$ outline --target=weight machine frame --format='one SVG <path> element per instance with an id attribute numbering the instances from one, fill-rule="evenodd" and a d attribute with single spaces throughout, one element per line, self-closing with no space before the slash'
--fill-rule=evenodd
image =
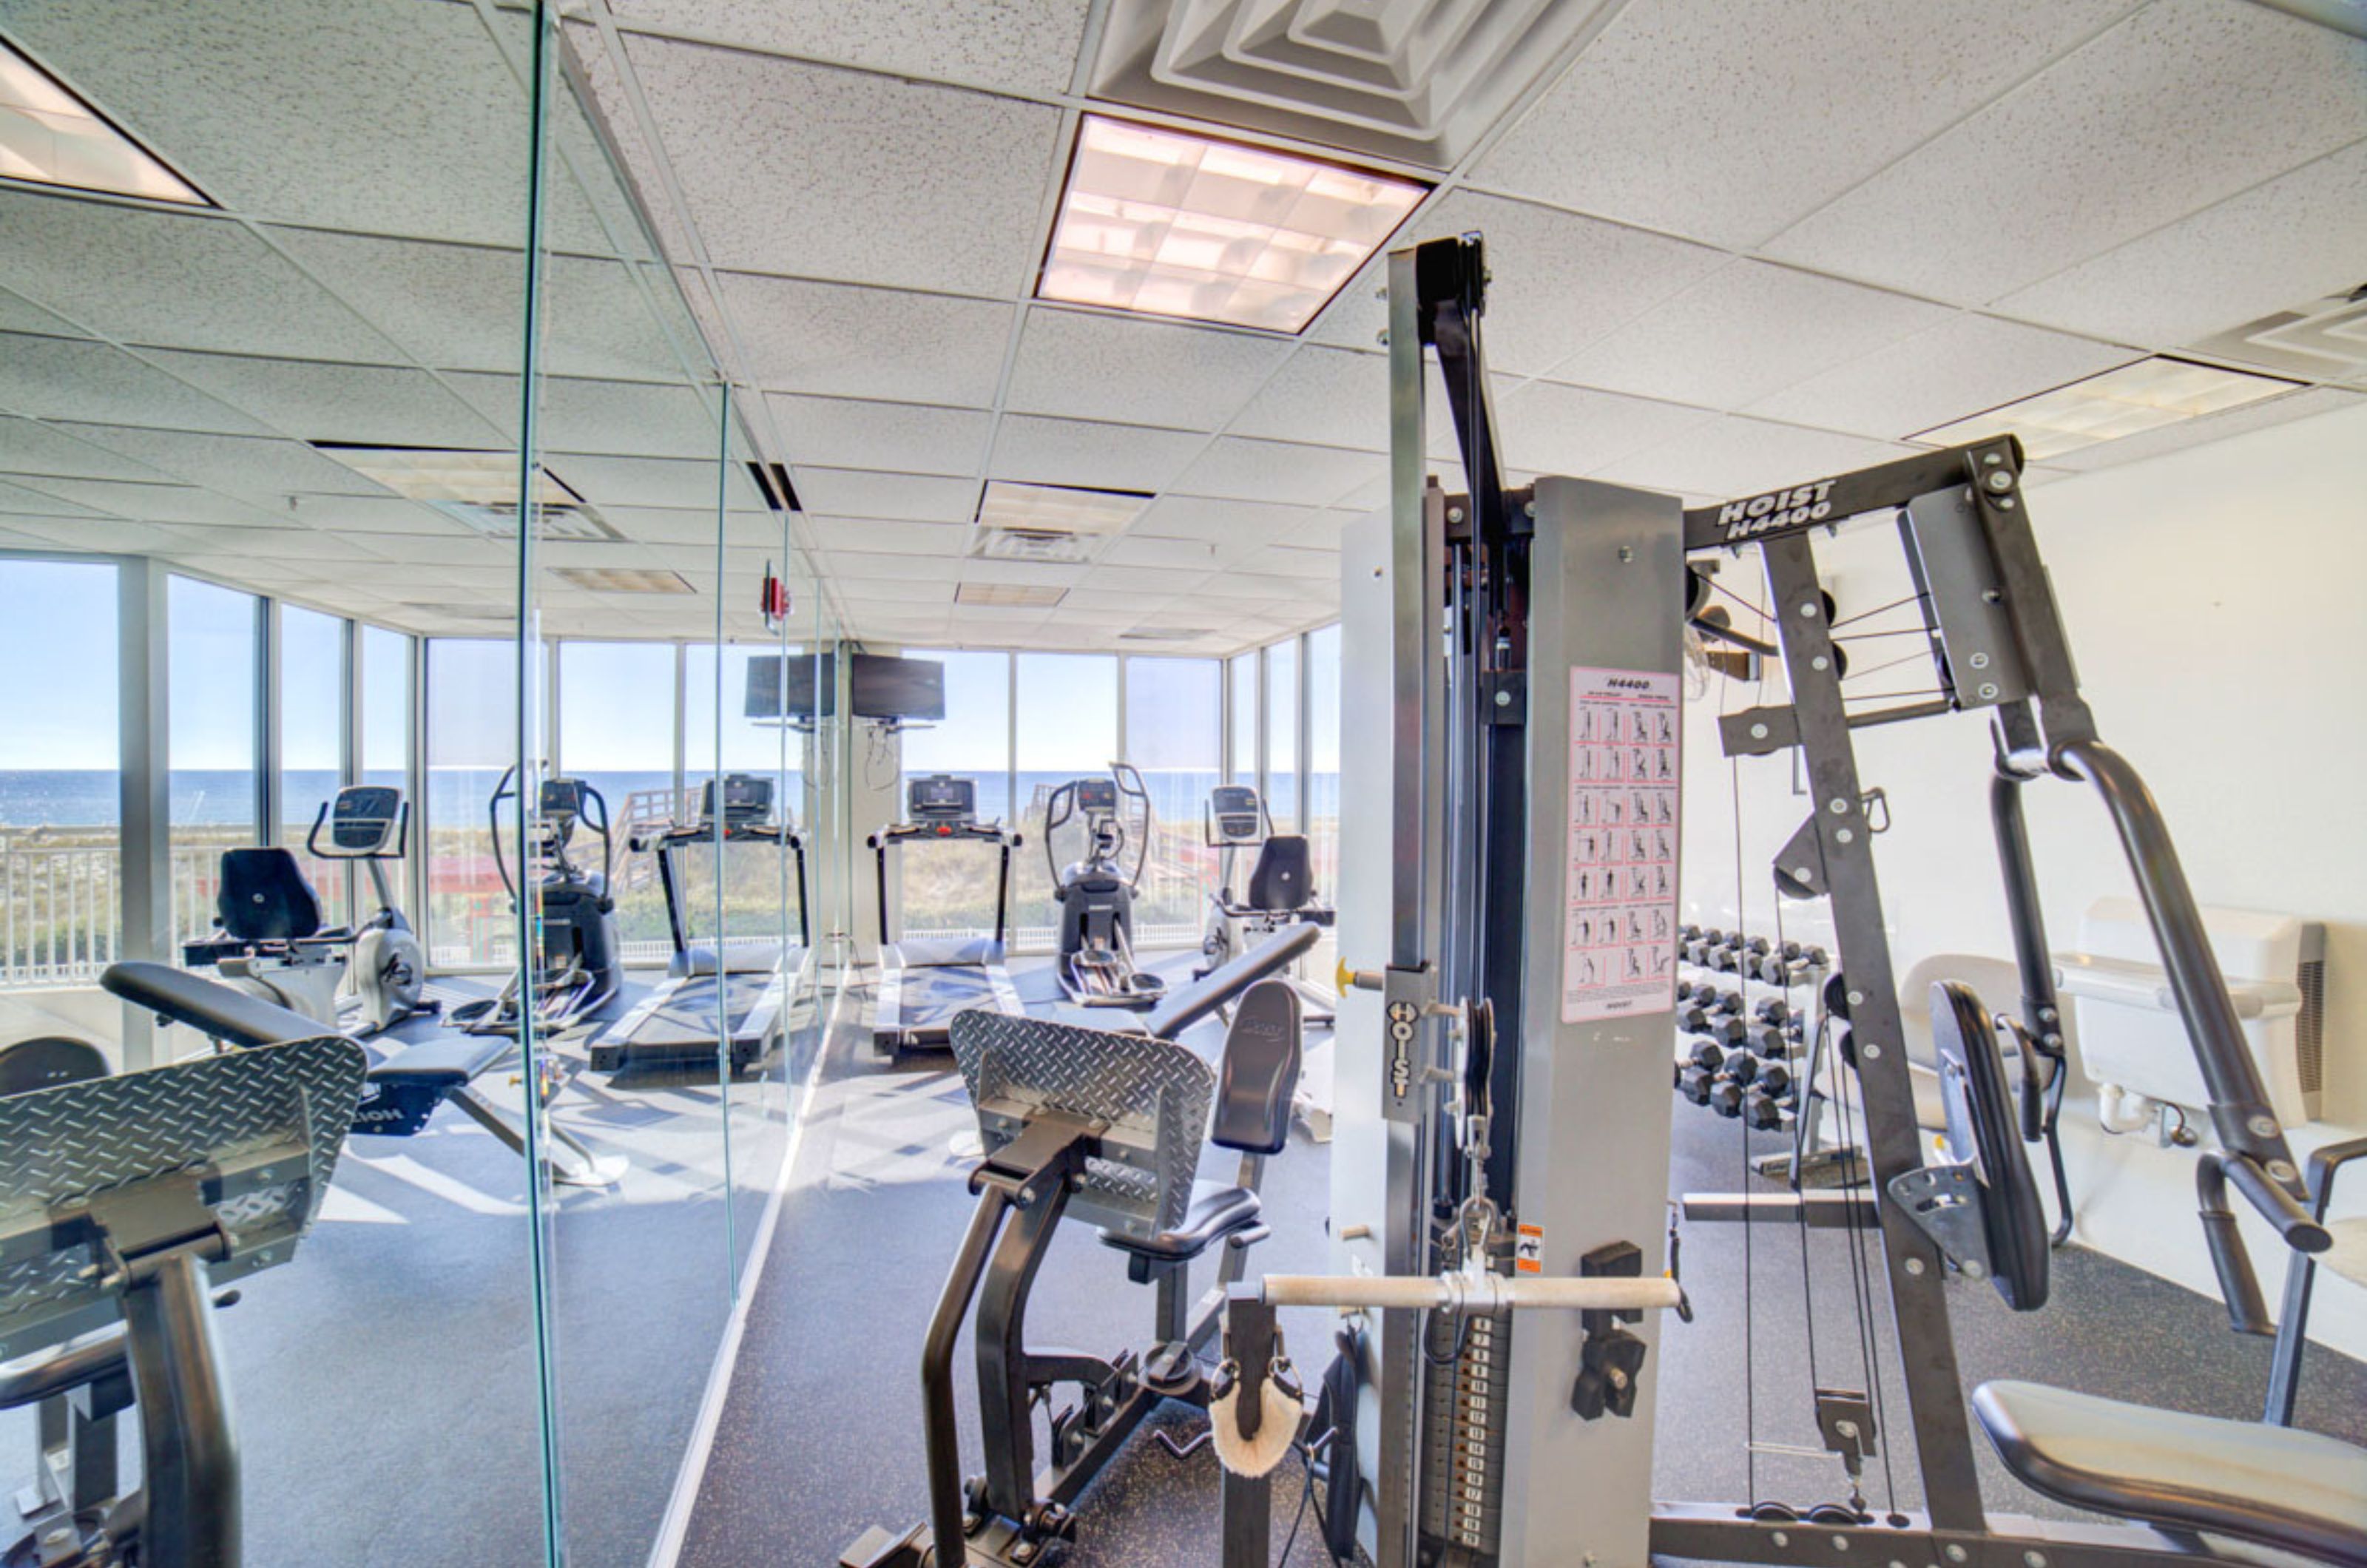
<path id="1" fill-rule="evenodd" d="M 1775 873 L 1792 897 L 1829 897 L 1844 970 L 1884 1269 L 1922 1485 L 1923 1509 L 1840 1523 L 1732 1504 L 1654 1504 L 1648 1533 L 1655 1555 L 1771 1564 L 1899 1562 L 1998 1568 L 2101 1568 L 2210 1553 L 2147 1526 L 2044 1522 L 1987 1513 L 1944 1292 L 1966 1255 L 1901 1199 L 1926 1172 L 1853 730 L 1969 710 L 1990 709 L 1996 758 L 1991 808 L 2019 976 L 2025 1070 L 2063 1066 L 2060 1014 L 2020 799 L 2024 786 L 2048 775 L 2091 784 L 2102 797 L 2139 890 L 2207 1089 L 2219 1148 L 2202 1159 L 2201 1209 L 2224 1290 L 2238 1324 L 2259 1293 L 2222 1195 L 2232 1185 L 2302 1254 L 2325 1247 L 2302 1177 L 2260 1081 L 2162 816 L 2135 769 L 2099 739 L 2030 524 L 2020 444 L 2008 435 L 1684 512 L 1672 545 L 1688 559 L 1758 551 L 1773 595 L 1774 643 L 1760 643 L 1671 602 L 1668 616 L 1784 661 L 1791 701 L 1727 716 L 1719 728 L 1727 756 L 1803 752 L 1812 812 L 1777 857 Z M 1537 497 L 1554 485 L 1556 524 L 1570 480 L 1504 489 L 1478 333 L 1487 269 L 1473 234 L 1391 254 L 1389 268 L 1393 495 L 1392 858 L 1387 970 L 1363 979 L 1384 995 L 1382 1104 L 1362 1113 L 1387 1122 L 1386 1272 L 1429 1273 L 1431 1219 L 1468 1195 L 1447 1095 L 1459 1077 L 1453 1042 L 1436 1020 L 1519 974 L 1521 930 L 1502 925 L 1542 891 L 1523 886 L 1522 840 L 1489 825 L 1526 821 L 1516 795 L 1526 734 L 1554 680 L 1530 684 L 1526 626 L 1531 548 L 1544 556 Z M 1885 510 L 1897 513 L 1942 692 L 1937 699 L 1850 714 L 1812 536 Z M 1432 1466 L 1415 1327 L 1399 1312 L 1382 1325 L 1374 1555 L 1379 1568 L 1405 1568 L 1420 1557 L 1415 1527 Z M 1516 1031 L 1471 1060 L 1493 1113 L 1483 1184 L 1494 1193 L 1512 1173 L 1523 1061 Z M 1470 491 L 1448 497 L 1425 480 L 1424 349 L 1436 348 Z M 1583 532 L 1632 538 L 1626 491 L 1582 484 Z"/>

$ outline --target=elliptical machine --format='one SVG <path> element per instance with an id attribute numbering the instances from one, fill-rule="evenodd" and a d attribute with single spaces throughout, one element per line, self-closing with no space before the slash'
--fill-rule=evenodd
<path id="1" fill-rule="evenodd" d="M 582 779 L 554 778 L 540 783 L 529 851 L 539 867 L 527 891 L 534 910 L 538 958 L 522 964 L 498 996 L 451 1009 L 450 1021 L 473 1034 L 516 1036 L 525 998 L 530 994 L 538 1031 L 557 1032 L 588 1020 L 616 998 L 621 987 L 620 948 L 611 886 L 615 856 L 607 804 L 598 789 Z M 494 860 L 515 912 L 522 897 L 504 848 L 504 807 L 518 799 L 518 768 L 514 764 L 504 770 L 488 806 Z M 600 842 L 599 868 L 578 863 L 571 852 L 579 829 L 590 832 Z"/>
<path id="2" fill-rule="evenodd" d="M 1137 768 L 1113 761 L 1109 777 L 1082 777 L 1056 787 L 1046 805 L 1045 844 L 1059 912 L 1059 975 L 1065 993 L 1078 1006 L 1149 1010 L 1167 995 L 1164 979 L 1138 968 L 1132 952 L 1133 900 L 1146 865 L 1153 818 L 1150 798 Z M 1085 858 L 1061 868 L 1055 847 L 1058 829 L 1081 818 L 1085 833 Z M 1123 803 L 1131 801 L 1140 812 L 1130 869 L 1126 865 L 1128 834 L 1123 818 Z"/>
<path id="3" fill-rule="evenodd" d="M 362 861 L 368 865 L 379 908 L 368 919 L 337 928 L 324 928 L 321 900 L 295 856 L 284 846 L 237 848 L 223 852 L 214 932 L 182 947 L 185 966 L 214 968 L 227 984 L 274 1005 L 301 1013 L 331 1030 L 367 1038 L 437 1006 L 423 1000 L 426 965 L 419 940 L 395 902 L 381 863 L 404 855 L 409 809 L 398 787 L 358 784 L 344 787 L 320 809 L 306 839 L 306 852 L 319 861 Z"/>

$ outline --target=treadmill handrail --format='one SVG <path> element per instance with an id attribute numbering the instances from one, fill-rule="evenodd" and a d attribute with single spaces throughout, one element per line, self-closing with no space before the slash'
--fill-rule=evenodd
<path id="1" fill-rule="evenodd" d="M 1144 1021 L 1146 1032 L 1157 1038 L 1173 1040 L 1191 1025 L 1210 1015 L 1255 983 L 1281 972 L 1317 945 L 1322 936 L 1322 927 L 1300 921 L 1215 969 L 1199 980 L 1175 992 Z"/>
<path id="2" fill-rule="evenodd" d="M 876 850 L 886 844 L 900 845 L 910 842 L 968 840 L 1020 847 L 1023 842 L 1020 833 L 1005 830 L 1000 822 L 983 823 L 936 824 L 913 822 L 888 824 L 873 832 L 866 840 L 866 847 Z"/>
<path id="3" fill-rule="evenodd" d="M 123 999 L 216 1039 L 244 1048 L 339 1036 L 341 1032 L 298 1012 L 266 1002 L 229 986 L 154 962 L 128 960 L 111 965 L 101 975 L 101 987 Z"/>

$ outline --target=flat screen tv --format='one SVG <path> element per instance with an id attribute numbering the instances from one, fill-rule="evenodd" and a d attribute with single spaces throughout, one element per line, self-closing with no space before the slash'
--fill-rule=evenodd
<path id="1" fill-rule="evenodd" d="M 836 686 L 834 655 L 825 652 L 818 657 L 766 655 L 751 657 L 747 666 L 743 716 L 758 719 L 802 719 L 829 716 L 833 714 Z"/>
<path id="2" fill-rule="evenodd" d="M 858 718 L 941 721 L 946 717 L 943 663 L 939 661 L 856 653 L 853 659 L 851 681 L 851 711 Z"/>

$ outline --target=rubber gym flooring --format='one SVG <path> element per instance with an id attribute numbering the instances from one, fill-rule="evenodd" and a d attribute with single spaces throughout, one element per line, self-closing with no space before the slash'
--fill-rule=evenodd
<path id="1" fill-rule="evenodd" d="M 244 1467 L 246 1562 L 250 1568 L 383 1568 L 540 1562 L 542 1527 L 526 1166 L 448 1105 L 414 1138 L 351 1140 L 323 1216 L 290 1265 L 256 1275 L 218 1325 Z M 549 1250 L 569 1562 L 640 1568 L 660 1528 L 727 1315 L 729 1283 L 775 1188 L 787 1134 L 787 1060 L 776 1055 L 766 1079 L 734 1083 L 729 1110 L 732 1181 L 725 1185 L 722 1094 L 713 1077 L 578 1076 L 555 1102 L 557 1118 L 601 1153 L 629 1155 L 632 1168 L 613 1190 L 561 1188 Z M 32 1413 L 0 1413 L 0 1497 L 12 1496 L 31 1474 Z M 477 1083 L 515 1122 L 524 1090 L 499 1068 Z M 817 1047 L 821 1025 L 810 1001 L 792 1019 L 791 1046 Z M 137 1423 L 127 1418 L 125 1476 L 136 1474 Z M 0 1547 L 16 1537 L 12 1509 L 0 1517 Z M 437 991 L 457 998 L 478 989 L 457 982 Z M 435 1032 L 435 1021 L 418 1020 L 402 1032 Z"/>
<path id="2" fill-rule="evenodd" d="M 581 1077 L 559 1100 L 559 1119 L 634 1167 L 615 1192 L 562 1190 L 549 1252 L 568 1561 L 613 1568 L 647 1562 L 722 1331 L 730 1258 L 749 1247 L 787 1145 L 787 1080 L 822 1053 L 787 1193 L 681 1561 L 703 1568 L 828 1563 L 866 1525 L 915 1523 L 923 1511 L 915 1371 L 918 1341 L 969 1207 L 948 1142 L 970 1119 L 949 1057 L 923 1055 L 889 1069 L 870 1060 L 860 995 L 847 996 L 825 1041 L 810 1009 L 764 1086 L 735 1085 L 730 1100 L 731 1184 L 727 1206 L 719 1090 L 708 1084 Z M 291 1266 L 256 1277 L 220 1325 L 244 1457 L 250 1568 L 538 1562 L 541 1527 L 525 1173 L 517 1158 L 447 1107 L 419 1138 L 351 1144 L 326 1214 Z M 1966 1376 L 2034 1376 L 2107 1394 L 2241 1417 L 2256 1411 L 2268 1348 L 2227 1334 L 2216 1303 L 2076 1248 L 2058 1255 L 2056 1298 L 2043 1314 L 2019 1318 L 1976 1286 L 1954 1292 Z M 1699 1319 L 1664 1342 L 1659 1492 L 1696 1500 L 1743 1495 L 1744 1369 L 1751 1362 L 1760 1441 L 1812 1444 L 1797 1233 L 1762 1225 L 1750 1235 L 1752 1334 L 1743 1333 L 1744 1235 L 1734 1226 L 1688 1228 L 1682 1265 Z M 1217 1471 L 1206 1449 L 1181 1461 L 1142 1439 L 1114 1465 L 1088 1503 L 1074 1564 L 1206 1564 L 1214 1555 Z M 1032 1337 L 1108 1353 L 1147 1337 L 1150 1292 L 1127 1283 L 1120 1258 L 1078 1225 L 1060 1237 L 1037 1289 Z M 1266 1172 L 1272 1236 L 1252 1266 L 1286 1270 L 1322 1267 L 1327 1151 L 1301 1137 Z M 1817 1235 L 1817 1376 L 1832 1384 L 1862 1380 L 1840 1235 Z M 1743 1155 L 1738 1126 L 1680 1104 L 1672 1192 L 1733 1188 Z M 2367 1369 L 2313 1350 L 2304 1424 L 2367 1441 Z M 1806 1504 L 1840 1495 L 1833 1463 L 1761 1453 L 1757 1495 Z M 0 1495 L 29 1474 L 31 1413 L 0 1414 Z M 1323 1314 L 1285 1315 L 1294 1352 L 1310 1374 L 1328 1358 Z M 2008 1483 L 1981 1449 L 1993 1508 L 2059 1514 Z M 1294 1460 L 1276 1482 L 1276 1553 L 1299 1503 Z M 1888 1455 L 1901 1505 L 1914 1500 L 1912 1455 L 1901 1442 Z M 514 1116 L 521 1090 L 497 1072 L 480 1084 Z M 1319 1562 L 1310 1517 L 1289 1562 Z M 1171 1406 L 1160 1423 L 1188 1438 L 1197 1417 Z M 1021 973 L 1023 993 L 1046 998 L 1049 973 Z M 1879 1462 L 1867 1480 L 1876 1507 L 1887 1501 Z"/>
<path id="3" fill-rule="evenodd" d="M 916 1362 L 922 1334 L 971 1206 L 949 1140 L 974 1123 L 949 1055 L 916 1055 L 893 1067 L 873 1061 L 855 993 L 840 1006 L 681 1561 L 688 1568 L 834 1563 L 837 1551 L 872 1523 L 903 1529 L 925 1514 Z M 1754 1495 L 1806 1506 L 1847 1496 L 1837 1463 L 1764 1451 L 1763 1444 L 1819 1446 L 1807 1397 L 1813 1383 L 1864 1386 L 1844 1232 L 1817 1232 L 1809 1240 L 1817 1293 L 1803 1296 L 1800 1233 L 1794 1228 L 1693 1225 L 1685 1231 L 1682 1265 L 1697 1321 L 1669 1326 L 1663 1343 L 1656 1492 L 1664 1498 L 1717 1502 Z M 2267 1342 L 2233 1337 L 2216 1303 L 2076 1247 L 2056 1254 L 2054 1299 L 2043 1313 L 2020 1316 L 1976 1284 L 1953 1289 L 1954 1314 L 1966 1382 L 2015 1375 L 2202 1413 L 2252 1417 L 2266 1382 Z M 1115 1462 L 1087 1500 L 1067 1563 L 1154 1568 L 1214 1562 L 1219 1472 L 1207 1449 L 1180 1461 L 1143 1435 Z M 1148 1337 L 1150 1290 L 1127 1283 L 1122 1258 L 1080 1225 L 1065 1227 L 1040 1275 L 1030 1314 L 1030 1341 L 1108 1354 Z M 1268 1166 L 1264 1189 L 1274 1234 L 1251 1255 L 1253 1269 L 1320 1270 L 1327 1150 L 1301 1135 Z M 1733 1190 L 1743 1177 L 1746 1138 L 1738 1124 L 1680 1103 L 1670 1192 Z M 2367 1368 L 2314 1348 L 2301 1423 L 2367 1442 Z M 1911 1438 L 1895 1428 L 1864 1483 L 1875 1509 L 1918 1503 Z M 2014 1484 L 1976 1438 L 1991 1511 L 2077 1517 Z M 1329 1357 L 1327 1314 L 1285 1313 L 1289 1346 L 1310 1382 Z M 1276 1562 L 1304 1490 L 1295 1459 L 1276 1473 Z M 968 1336 L 957 1356 L 968 1464 L 978 1463 Z M 1198 1417 L 1172 1404 L 1154 1421 L 1188 1438 Z M 1320 1562 L 1311 1516 L 1287 1562 Z M 1904 1427 L 1904 1397 L 1887 1378 L 1886 1418 Z M 1023 994 L 1038 1000 L 1048 976 L 1018 976 Z M 1753 1461 L 1743 1449 L 1748 1416 L 1761 1449 Z M 1191 1041 L 1206 1053 L 1218 1045 L 1213 1024 Z M 1877 1313 L 1878 1365 L 1891 1359 Z M 1761 1136 L 1749 1152 L 1772 1153 L 1782 1140 Z M 1816 1322 L 1814 1364 L 1805 1325 Z"/>

